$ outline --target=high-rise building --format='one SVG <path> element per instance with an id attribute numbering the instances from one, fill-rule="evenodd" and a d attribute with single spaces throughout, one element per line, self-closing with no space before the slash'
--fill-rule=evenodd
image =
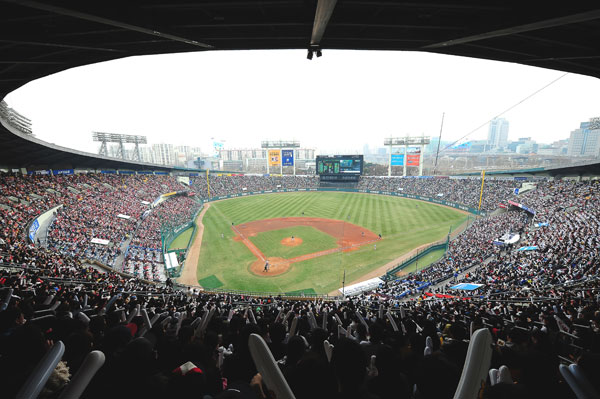
<path id="1" fill-rule="evenodd" d="M 488 136 L 487 142 L 489 149 L 500 148 L 504 148 L 508 143 L 509 122 L 503 118 L 495 118 L 489 123 Z"/>
<path id="2" fill-rule="evenodd" d="M 154 159 L 154 153 L 151 146 L 140 146 L 139 151 L 140 149 L 140 157 L 142 162 L 151 163 L 156 163 Z"/>
<path id="3" fill-rule="evenodd" d="M 181 166 L 186 166 L 188 162 L 196 158 L 201 155 L 201 151 L 199 147 L 192 147 L 184 145 L 173 146 L 176 165 Z"/>
<path id="4" fill-rule="evenodd" d="M 571 132 L 568 147 L 568 156 L 592 157 L 596 157 L 600 156 L 600 117 L 595 117 L 586 122 L 581 122 L 580 128 Z"/>
<path id="5" fill-rule="evenodd" d="M 169 165 L 175 165 L 175 155 L 174 150 L 172 144 L 153 144 L 152 147 L 154 154 L 156 164 Z"/>

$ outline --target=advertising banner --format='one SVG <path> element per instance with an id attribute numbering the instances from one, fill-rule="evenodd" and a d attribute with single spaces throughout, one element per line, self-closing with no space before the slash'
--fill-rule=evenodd
<path id="1" fill-rule="evenodd" d="M 282 150 L 282 158 L 283 166 L 293 166 L 294 164 L 294 150 Z"/>
<path id="2" fill-rule="evenodd" d="M 416 153 L 418 154 L 408 154 L 407 157 L 407 166 L 419 166 L 420 162 L 420 153 Z"/>
<path id="3" fill-rule="evenodd" d="M 535 211 L 534 210 L 529 208 L 526 206 L 515 202 L 510 200 L 508 201 L 509 205 L 515 206 L 528 212 L 534 215 L 535 215 Z"/>
<path id="4" fill-rule="evenodd" d="M 279 166 L 281 163 L 281 157 L 280 150 L 269 150 L 268 153 L 268 162 L 269 166 Z"/>
<path id="5" fill-rule="evenodd" d="M 28 171 L 28 175 L 50 175 L 51 173 L 51 171 L 49 170 L 37 170 L 35 171 Z"/>
<path id="6" fill-rule="evenodd" d="M 53 175 L 72 175 L 74 174 L 74 170 L 72 169 L 53 169 L 52 172 Z"/>
<path id="7" fill-rule="evenodd" d="M 391 165 L 394 166 L 403 166 L 404 164 L 404 154 L 392 154 L 391 161 Z"/>
<path id="8" fill-rule="evenodd" d="M 39 222 L 37 219 L 33 221 L 33 222 L 29 229 L 29 233 L 28 235 L 31 241 L 33 242 L 35 241 L 35 237 L 40 225 L 39 226 Z"/>
<path id="9" fill-rule="evenodd" d="M 219 159 L 221 150 L 223 150 L 224 146 L 224 143 L 222 142 L 217 141 L 213 141 L 213 152 L 212 156 Z"/>

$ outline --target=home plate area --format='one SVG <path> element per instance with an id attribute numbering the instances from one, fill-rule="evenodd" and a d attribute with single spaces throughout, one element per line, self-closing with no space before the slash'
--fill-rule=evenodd
<path id="1" fill-rule="evenodd" d="M 294 264 L 302 261 L 343 251 L 352 251 L 364 245 L 373 243 L 380 239 L 378 235 L 367 229 L 348 222 L 332 219 L 297 217 L 267 219 L 244 223 L 240 225 L 231 225 L 236 235 L 235 240 L 243 242 L 257 259 L 250 265 L 249 270 L 256 275 L 266 277 L 273 277 L 284 273 Z M 296 226 L 308 226 L 334 237 L 337 247 L 305 254 L 286 259 L 279 257 L 267 257 L 249 238 L 263 232 L 289 228 Z M 303 239 L 298 236 L 284 238 L 280 241 L 281 245 L 289 247 L 302 245 Z"/>

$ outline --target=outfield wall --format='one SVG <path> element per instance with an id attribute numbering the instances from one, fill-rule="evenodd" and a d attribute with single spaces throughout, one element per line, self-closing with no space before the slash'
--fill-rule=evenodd
<path id="1" fill-rule="evenodd" d="M 360 193 L 365 193 L 392 196 L 419 200 L 459 209 L 470 213 L 476 215 L 486 216 L 486 212 L 471 208 L 461 204 L 450 201 L 418 195 L 407 194 L 399 192 L 371 190 L 338 188 L 314 188 L 310 189 L 280 189 L 251 192 L 211 197 L 205 201 L 209 202 L 219 200 L 235 198 L 253 195 L 288 192 L 337 192 Z"/>

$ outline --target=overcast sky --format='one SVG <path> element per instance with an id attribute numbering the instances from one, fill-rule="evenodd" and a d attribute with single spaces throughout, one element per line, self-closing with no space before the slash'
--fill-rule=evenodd
<path id="1" fill-rule="evenodd" d="M 384 137 L 426 134 L 435 138 L 439 133 L 441 115 L 446 112 L 442 141 L 457 139 L 560 76 L 563 72 L 498 62 L 424 53 L 364 51 L 323 51 L 323 57 L 308 61 L 304 50 L 282 51 L 222 51 L 135 57 L 76 68 L 34 81 L 7 96 L 8 105 L 33 120 L 34 133 L 43 140 L 86 151 L 97 152 L 98 144 L 91 141 L 91 131 L 147 135 L 150 143 L 169 143 L 199 146 L 209 153 L 213 138 L 224 141 L 227 148 L 258 148 L 262 139 L 297 139 L 304 146 L 317 148 L 321 153 L 358 153 L 366 143 L 372 148 L 382 146 Z M 503 116 L 510 121 L 509 140 L 530 136 L 539 142 L 547 143 L 564 138 L 583 121 L 600 114 L 597 95 L 600 91 L 600 79 L 569 74 Z M 487 125 L 473 134 L 468 139 L 487 138 Z"/>

